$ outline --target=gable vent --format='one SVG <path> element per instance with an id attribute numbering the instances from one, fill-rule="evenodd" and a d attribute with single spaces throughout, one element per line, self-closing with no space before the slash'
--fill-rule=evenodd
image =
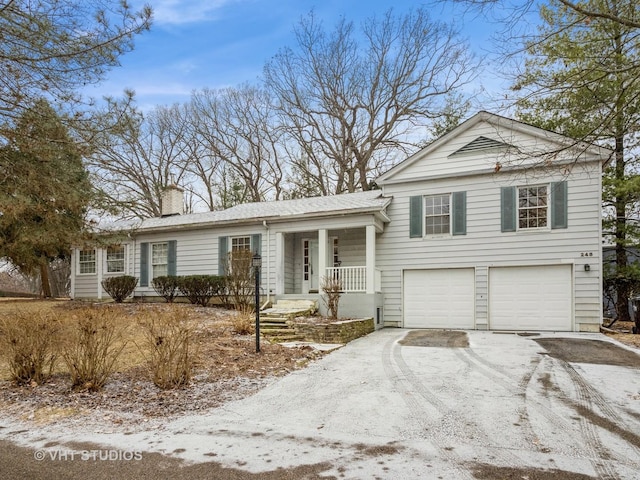
<path id="1" fill-rule="evenodd" d="M 471 153 L 481 151 L 494 150 L 506 150 L 514 147 L 513 146 L 484 136 L 479 136 L 474 140 L 448 156 L 453 156 L 461 154 Z"/>

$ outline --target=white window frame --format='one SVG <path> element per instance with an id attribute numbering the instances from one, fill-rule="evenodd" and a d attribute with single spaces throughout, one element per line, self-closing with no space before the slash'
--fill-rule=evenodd
<path id="1" fill-rule="evenodd" d="M 125 274 L 127 270 L 127 245 L 120 244 L 118 245 L 112 245 L 108 246 L 105 250 L 105 273 L 110 274 Z M 122 258 L 110 258 L 110 250 L 116 247 L 120 247 L 122 250 Z M 122 264 L 122 270 L 112 270 L 111 267 L 115 262 Z"/>
<path id="2" fill-rule="evenodd" d="M 169 246 L 169 242 L 156 242 L 150 244 L 149 253 L 150 257 L 149 262 L 151 272 L 150 279 L 156 278 L 160 276 L 164 276 L 168 275 Z M 154 248 L 164 246 L 165 252 L 164 262 L 155 262 L 154 253 Z M 164 273 L 158 274 L 156 273 L 156 269 L 160 267 L 164 265 Z"/>
<path id="3" fill-rule="evenodd" d="M 231 241 L 229 245 L 229 252 L 233 252 L 242 250 L 246 250 L 251 251 L 251 235 L 246 235 L 244 236 L 240 236 L 230 237 Z"/>
<path id="4" fill-rule="evenodd" d="M 444 194 L 425 195 L 422 200 L 423 202 L 423 236 L 428 237 L 437 237 L 452 236 L 452 214 L 451 210 L 452 204 L 452 197 L 451 193 L 442 193 Z M 428 226 L 428 218 L 441 218 L 446 216 L 448 219 L 447 232 L 427 232 Z M 437 205 L 427 205 L 428 199 L 445 198 L 448 200 L 446 208 L 446 213 L 441 212 L 443 204 Z M 444 224 L 440 222 L 439 226 L 444 226 Z"/>
<path id="5" fill-rule="evenodd" d="M 88 276 L 97 274 L 97 252 L 95 248 L 85 248 L 83 249 L 78 249 L 77 251 L 76 274 L 79 276 Z M 93 263 L 93 271 L 85 272 L 82 271 L 84 265 L 89 265 Z M 89 252 L 92 252 L 92 259 L 87 260 L 87 259 L 82 257 Z"/>
<path id="6" fill-rule="evenodd" d="M 520 231 L 550 230 L 550 184 L 536 184 L 534 185 L 528 185 L 518 186 L 516 190 L 517 196 L 516 200 L 517 204 L 517 216 L 516 220 L 517 230 Z M 545 205 L 542 206 L 538 205 L 523 205 L 531 198 L 540 198 L 539 193 L 534 197 L 527 196 L 521 200 L 521 191 L 535 189 L 539 191 L 540 187 L 546 189 L 545 198 Z M 539 220 L 543 218 L 539 216 L 533 217 L 528 217 L 522 220 L 527 221 L 527 225 L 521 227 L 521 211 L 525 211 L 529 212 L 534 210 L 539 211 L 545 210 L 544 219 L 545 225 L 528 226 L 529 220 L 534 219 Z"/>

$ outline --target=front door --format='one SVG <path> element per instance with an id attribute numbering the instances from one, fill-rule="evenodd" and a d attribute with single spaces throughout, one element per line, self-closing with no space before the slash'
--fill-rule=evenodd
<path id="1" fill-rule="evenodd" d="M 318 239 L 303 239 L 303 293 L 317 293 L 319 285 L 318 258 Z"/>

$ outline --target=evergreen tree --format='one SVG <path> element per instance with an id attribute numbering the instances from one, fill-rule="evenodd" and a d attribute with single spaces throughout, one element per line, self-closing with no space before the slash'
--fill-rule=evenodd
<path id="1" fill-rule="evenodd" d="M 523 120 L 567 135 L 580 140 L 605 144 L 613 150 L 612 158 L 606 167 L 603 182 L 603 197 L 605 216 L 602 233 L 615 244 L 615 267 L 606 274 L 605 281 L 610 283 L 616 291 L 616 317 L 622 321 L 629 321 L 628 299 L 640 282 L 640 276 L 637 269 L 628 265 L 627 248 L 638 244 L 638 221 L 637 208 L 640 197 L 637 150 L 640 127 L 640 63 L 639 48 L 640 28 L 614 20 L 618 18 L 637 18 L 639 3 L 635 0 L 588 0 L 580 3 L 584 11 L 598 12 L 598 15 L 586 15 L 558 0 L 551 0 L 548 5 L 541 8 L 542 23 L 538 35 L 526 45 L 528 55 L 525 71 L 513 88 L 522 93 L 519 103 L 520 116 Z"/>
<path id="2" fill-rule="evenodd" d="M 51 296 L 48 275 L 48 263 L 57 258 L 68 256 L 70 247 L 75 242 L 79 241 L 85 220 L 85 214 L 91 198 L 92 187 L 83 164 L 79 147 L 71 138 L 61 119 L 46 101 L 40 99 L 18 119 L 15 127 L 8 137 L 8 143 L 0 148 L 0 257 L 4 257 L 24 272 L 31 273 L 40 270 L 44 295 Z"/>

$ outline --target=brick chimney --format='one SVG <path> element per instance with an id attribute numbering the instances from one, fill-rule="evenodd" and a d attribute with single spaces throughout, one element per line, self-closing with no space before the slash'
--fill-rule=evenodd
<path id="1" fill-rule="evenodd" d="M 184 214 L 184 198 L 183 194 L 184 190 L 179 187 L 173 182 L 171 184 L 167 185 L 162 193 L 161 200 L 161 216 L 164 217 Z"/>

